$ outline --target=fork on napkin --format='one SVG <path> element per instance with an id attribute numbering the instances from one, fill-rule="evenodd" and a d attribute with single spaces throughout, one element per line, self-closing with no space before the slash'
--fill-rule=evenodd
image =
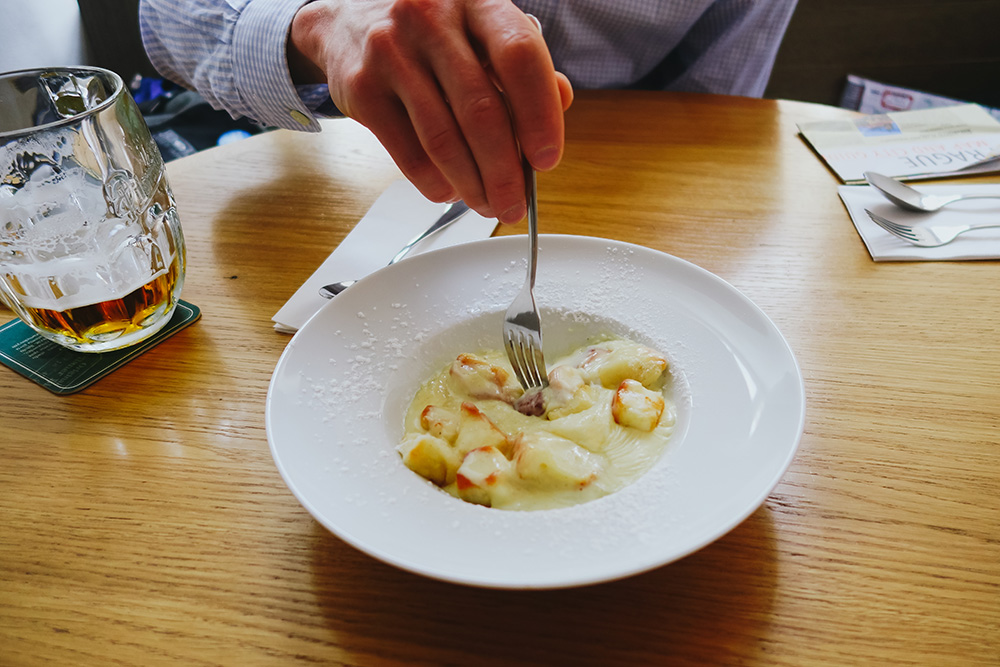
<path id="1" fill-rule="evenodd" d="M 357 280 L 384 267 L 399 250 L 440 216 L 447 205 L 428 201 L 409 181 L 399 180 L 392 183 L 379 197 L 365 215 L 329 256 L 272 318 L 275 330 L 282 333 L 295 333 L 314 314 L 330 300 L 319 295 L 319 287 L 342 280 Z M 471 210 L 459 221 L 414 248 L 410 255 L 490 237 L 499 222 L 495 219 L 483 217 Z"/>
<path id="2" fill-rule="evenodd" d="M 933 222 L 958 224 L 1000 220 L 1000 201 L 987 199 L 961 201 L 932 213 L 919 213 L 906 211 L 889 202 L 876 190 L 868 185 L 843 185 L 838 187 L 838 192 L 849 213 L 856 228 L 874 261 L 944 261 L 1000 259 L 1000 228 L 976 230 L 959 237 L 949 244 L 938 247 L 918 247 L 894 236 L 871 221 L 865 211 L 866 207 L 879 215 L 905 225 L 916 225 Z M 947 184 L 943 185 L 919 185 L 920 189 L 930 194 L 941 193 L 976 194 L 1000 194 L 1000 184 Z"/>

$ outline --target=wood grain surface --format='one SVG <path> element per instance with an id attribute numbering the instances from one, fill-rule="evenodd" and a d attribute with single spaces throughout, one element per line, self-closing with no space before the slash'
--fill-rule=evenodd
<path id="1" fill-rule="evenodd" d="M 370 133 L 349 120 L 326 121 L 320 135 L 274 131 L 173 162 L 168 166 L 189 248 L 185 298 L 203 309 L 203 319 L 79 394 L 58 397 L 0 367 L 0 664 L 239 665 L 309 663 L 352 665 L 631 665 L 666 664 L 857 665 L 998 665 L 1000 652 L 1000 262 L 872 263 L 836 194 L 836 179 L 796 135 L 796 121 L 843 117 L 847 111 L 802 103 L 663 93 L 582 92 L 568 114 L 566 157 L 559 169 L 539 176 L 541 230 L 627 240 L 676 255 L 714 272 L 750 297 L 776 322 L 798 357 L 807 385 L 807 421 L 799 452 L 785 478 L 757 512 L 723 538 L 679 562 L 617 582 L 559 591 L 491 591 L 446 584 L 394 569 L 358 552 L 317 524 L 285 487 L 271 459 L 264 429 L 265 394 L 272 370 L 289 338 L 273 331 L 270 318 L 399 174 Z M 498 233 L 523 233 L 523 224 Z"/>

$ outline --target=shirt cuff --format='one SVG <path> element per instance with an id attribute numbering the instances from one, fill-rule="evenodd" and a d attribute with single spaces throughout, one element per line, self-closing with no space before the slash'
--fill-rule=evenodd
<path id="1" fill-rule="evenodd" d="M 233 38 L 233 69 L 236 88 L 245 107 L 254 109 L 257 123 L 287 129 L 318 132 L 321 128 L 316 118 L 301 97 L 291 78 L 286 53 L 288 35 L 293 17 L 300 8 L 311 0 L 251 0 L 241 14 L 235 28 Z"/>
<path id="2" fill-rule="evenodd" d="M 327 84 L 309 84 L 307 85 L 299 85 L 296 87 L 299 96 L 304 105 L 311 111 L 315 118 L 324 118 L 339 117 L 344 115 L 337 108 L 330 97 L 329 92 L 329 88 Z"/>

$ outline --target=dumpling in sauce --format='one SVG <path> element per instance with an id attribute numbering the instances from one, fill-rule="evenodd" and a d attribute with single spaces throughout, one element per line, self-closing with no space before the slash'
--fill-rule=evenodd
<path id="1" fill-rule="evenodd" d="M 666 389 L 669 372 L 666 358 L 651 348 L 625 339 L 609 339 L 579 348 L 548 368 L 549 386 L 525 394 L 516 381 L 504 354 L 499 349 L 461 355 L 419 389 L 407 413 L 404 436 L 398 448 L 405 465 L 449 493 L 468 502 L 497 508 L 529 510 L 562 507 L 584 502 L 612 493 L 637 479 L 660 458 L 674 427 L 674 405 Z"/>

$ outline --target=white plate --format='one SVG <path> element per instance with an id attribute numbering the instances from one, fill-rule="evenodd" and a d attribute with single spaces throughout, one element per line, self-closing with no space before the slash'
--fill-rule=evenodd
<path id="1" fill-rule="evenodd" d="M 639 246 L 596 238 L 542 235 L 535 295 L 542 313 L 546 356 L 553 357 L 585 342 L 589 334 L 612 333 L 630 336 L 662 350 L 672 363 L 679 424 L 663 458 L 637 482 L 610 496 L 570 508 L 531 512 L 500 511 L 469 504 L 449 496 L 404 467 L 394 448 L 401 437 L 404 413 L 419 385 L 461 352 L 499 347 L 502 315 L 523 282 L 527 242 L 524 236 L 495 238 L 422 254 L 372 274 L 320 310 L 292 339 L 275 368 L 266 404 L 267 434 L 274 460 L 289 489 L 318 521 L 348 543 L 384 562 L 440 580 L 497 588 L 560 588 L 620 578 L 675 561 L 724 535 L 761 505 L 792 461 L 804 424 L 804 387 L 797 363 L 781 333 L 753 303 L 721 279 L 683 260 Z"/>

